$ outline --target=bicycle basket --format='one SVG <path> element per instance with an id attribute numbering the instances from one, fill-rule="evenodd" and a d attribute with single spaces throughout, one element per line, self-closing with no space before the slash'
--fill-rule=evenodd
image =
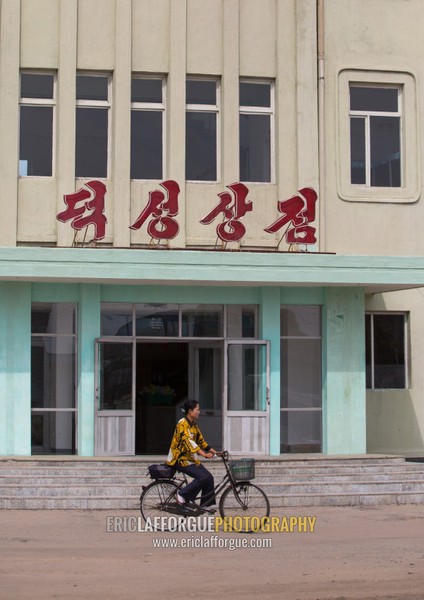
<path id="1" fill-rule="evenodd" d="M 243 481 L 250 480 L 255 478 L 255 460 L 250 458 L 248 459 L 244 459 L 234 460 L 230 462 L 230 468 L 233 478 L 238 481 Z"/>
<path id="2" fill-rule="evenodd" d="M 175 467 L 172 467 L 165 464 L 153 464 L 148 467 L 149 476 L 153 479 L 157 479 L 172 478 L 175 473 Z"/>

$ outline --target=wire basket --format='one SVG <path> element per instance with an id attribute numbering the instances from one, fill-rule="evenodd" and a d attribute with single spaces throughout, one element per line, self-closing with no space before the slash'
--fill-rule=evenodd
<path id="1" fill-rule="evenodd" d="M 243 481 L 250 480 L 255 478 L 255 459 L 250 458 L 246 459 L 235 460 L 231 461 L 229 466 L 233 477 L 236 481 Z"/>

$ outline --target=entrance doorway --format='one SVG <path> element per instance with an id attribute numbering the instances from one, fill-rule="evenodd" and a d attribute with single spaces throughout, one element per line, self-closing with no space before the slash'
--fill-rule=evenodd
<path id="1" fill-rule="evenodd" d="M 136 454 L 167 454 L 176 422 L 182 416 L 181 407 L 188 396 L 189 354 L 189 343 L 173 342 L 137 342 L 136 347 L 136 363 L 135 450 Z"/>
<path id="2" fill-rule="evenodd" d="M 269 358 L 269 342 L 257 340 L 222 341 L 131 339 L 121 338 L 99 339 L 96 343 L 96 406 L 96 455 L 167 454 L 176 422 L 183 416 L 181 409 L 186 397 L 199 401 L 201 409 L 199 424 L 207 443 L 217 449 L 226 448 L 234 454 L 263 454 L 268 452 Z"/>
<path id="3" fill-rule="evenodd" d="M 187 397 L 199 401 L 201 408 L 199 424 L 204 437 L 212 447 L 222 448 L 222 343 L 144 341 L 136 343 L 135 378 L 136 399 L 135 406 L 135 454 L 167 454 L 176 423 L 183 415 L 182 408 Z"/>

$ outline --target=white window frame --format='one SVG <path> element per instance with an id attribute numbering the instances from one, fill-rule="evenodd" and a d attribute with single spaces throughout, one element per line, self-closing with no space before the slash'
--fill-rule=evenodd
<path id="1" fill-rule="evenodd" d="M 131 81 L 135 79 L 154 80 L 161 80 L 162 84 L 162 103 L 148 102 L 131 102 L 131 111 L 142 111 L 146 112 L 151 111 L 158 112 L 159 110 L 162 114 L 162 175 L 161 180 L 167 179 L 166 172 L 167 174 L 166 155 L 167 136 L 166 125 L 166 105 L 167 83 L 166 76 L 160 75 L 139 75 L 133 72 L 131 79 Z M 153 178 L 145 179 L 137 179 L 130 179 L 133 181 L 149 181 Z"/>
<path id="2" fill-rule="evenodd" d="M 370 366 L 371 372 L 371 387 L 366 387 L 366 391 L 381 392 L 392 390 L 393 391 L 400 391 L 409 389 L 410 384 L 409 363 L 410 365 L 409 356 L 409 316 L 407 312 L 403 311 L 366 311 L 366 315 L 370 317 L 370 342 L 371 346 L 370 351 L 371 354 L 370 358 L 371 362 Z M 404 358 L 405 386 L 402 388 L 375 388 L 375 372 L 374 349 L 374 327 L 373 320 L 374 316 L 403 316 L 404 320 L 404 332 L 403 330 L 404 338 L 403 340 L 404 344 Z"/>
<path id="3" fill-rule="evenodd" d="M 253 181 L 246 181 L 250 184 L 266 185 L 275 184 L 275 80 L 271 79 L 266 79 L 240 78 L 239 83 L 265 84 L 270 86 L 270 107 L 247 106 L 243 105 L 239 102 L 239 116 L 244 114 L 249 115 L 269 115 L 270 119 L 270 181 L 257 182 Z"/>
<path id="4" fill-rule="evenodd" d="M 103 100 L 76 99 L 76 111 L 80 108 L 108 108 L 107 131 L 107 151 L 106 174 L 105 178 L 93 174 L 92 176 L 80 176 L 75 173 L 75 178 L 78 180 L 96 179 L 101 180 L 105 180 L 110 177 L 111 169 L 112 128 L 112 104 L 111 100 L 112 96 L 112 74 L 107 72 L 97 72 L 77 71 L 76 76 L 97 77 L 107 78 L 108 82 L 107 89 L 108 99 Z"/>
<path id="5" fill-rule="evenodd" d="M 400 124 L 400 169 L 401 185 L 396 187 L 402 187 L 402 178 L 404 171 L 404 154 L 402 141 L 402 116 L 403 112 L 402 108 L 403 88 L 399 86 L 377 85 L 351 84 L 348 88 L 375 88 L 397 90 L 397 100 L 398 110 L 394 112 L 385 111 L 357 110 L 350 109 L 350 119 L 355 118 L 359 118 L 365 120 L 365 184 L 352 184 L 355 185 L 363 185 L 367 187 L 371 187 L 371 117 L 398 117 Z M 392 186 L 384 186 L 389 188 Z"/>
<path id="6" fill-rule="evenodd" d="M 50 176 L 34 175 L 20 175 L 20 165 L 18 161 L 18 176 L 21 178 L 37 178 L 41 177 L 45 179 L 54 177 L 56 168 L 56 127 L 57 85 L 57 72 L 53 71 L 28 70 L 24 69 L 20 71 L 20 75 L 47 75 L 53 77 L 53 98 L 47 98 L 43 99 L 26 97 L 20 96 L 19 108 L 27 106 L 52 107 L 53 111 L 52 120 L 52 173 Z"/>
<path id="7" fill-rule="evenodd" d="M 417 109 L 418 104 L 416 78 L 412 73 L 405 72 L 376 71 L 349 69 L 344 69 L 338 73 L 338 120 L 336 129 L 337 139 L 337 183 L 339 197 L 347 201 L 354 201 L 394 203 L 412 203 L 419 199 L 420 190 L 419 143 Z M 386 187 L 370 186 L 368 179 L 366 184 L 357 184 L 351 183 L 350 118 L 356 115 L 364 116 L 366 111 L 350 111 L 350 88 L 356 86 L 395 88 L 399 89 L 400 134 L 401 187 Z M 391 115 L 396 113 L 378 112 L 366 114 Z"/>
<path id="8" fill-rule="evenodd" d="M 185 108 L 185 115 L 189 112 L 210 113 L 216 114 L 216 180 L 185 180 L 189 183 L 206 184 L 216 183 L 216 182 L 220 181 L 221 175 L 221 141 L 220 108 L 221 84 L 220 78 L 214 77 L 199 77 L 187 75 L 185 80 L 196 81 L 207 81 L 214 82 L 216 86 L 216 104 L 190 104 L 186 103 Z M 185 159 L 187 161 L 187 155 Z"/>

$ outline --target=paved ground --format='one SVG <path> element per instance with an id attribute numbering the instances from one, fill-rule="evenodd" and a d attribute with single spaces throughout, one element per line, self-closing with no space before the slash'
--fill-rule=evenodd
<path id="1" fill-rule="evenodd" d="M 125 511 L 0 511 L 0 598 L 10 600 L 72 599 L 133 600 L 164 598 L 175 600 L 185 598 L 208 599 L 343 600 L 424 600 L 424 505 L 367 508 L 274 509 L 273 515 L 280 517 L 280 525 L 289 523 L 281 517 L 300 516 L 316 516 L 315 532 L 265 533 L 246 535 L 231 533 L 184 533 L 108 532 L 107 528 L 126 525 L 138 529 L 137 513 Z M 227 544 L 227 547 L 156 548 L 157 543 L 180 543 L 184 537 L 186 544 Z M 246 543 L 258 546 L 266 544 L 269 538 L 272 543 L 272 548 L 228 548 L 232 544 Z"/>

